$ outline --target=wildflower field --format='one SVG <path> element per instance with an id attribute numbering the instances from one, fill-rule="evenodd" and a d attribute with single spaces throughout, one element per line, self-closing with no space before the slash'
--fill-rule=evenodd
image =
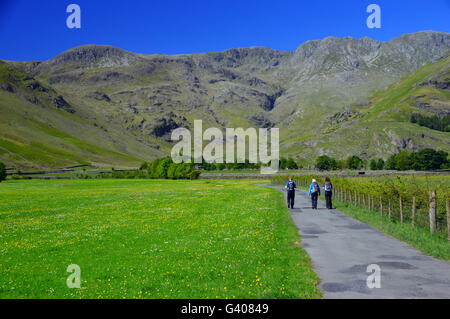
<path id="1" fill-rule="evenodd" d="M 300 237 L 284 204 L 283 194 L 277 190 L 254 186 L 255 181 L 115 180 L 58 180 L 50 181 L 32 180 L 8 181 L 0 184 L 0 298 L 321 298 L 316 286 L 318 279 L 312 270 L 309 257 L 299 245 Z M 81 272 L 81 288 L 68 288 L 66 281 L 70 274 L 66 270 L 70 264 L 79 265 Z"/>

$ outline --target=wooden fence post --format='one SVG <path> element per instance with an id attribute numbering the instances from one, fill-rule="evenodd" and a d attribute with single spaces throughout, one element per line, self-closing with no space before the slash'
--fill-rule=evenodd
<path id="1" fill-rule="evenodd" d="M 391 219 L 391 200 L 389 197 L 388 204 L 388 218 Z"/>
<path id="2" fill-rule="evenodd" d="M 429 200 L 429 213 L 430 229 L 430 233 L 433 234 L 435 233 L 436 229 L 436 191 L 432 190 L 430 191 Z"/>
<path id="3" fill-rule="evenodd" d="M 350 206 L 352 203 L 352 193 L 350 189 L 349 194 L 349 201 L 348 199 Z"/>
<path id="4" fill-rule="evenodd" d="M 368 209 L 371 210 L 371 197 L 369 193 L 368 196 Z"/>
<path id="5" fill-rule="evenodd" d="M 403 209 L 402 202 L 402 198 L 400 195 L 399 200 L 399 205 L 400 217 L 400 221 L 402 225 L 403 223 Z"/>
<path id="6" fill-rule="evenodd" d="M 354 194 L 354 206 L 357 206 L 357 192 L 355 189 Z"/>
<path id="7" fill-rule="evenodd" d="M 383 216 L 383 207 L 382 198 L 380 195 L 380 203 L 379 201 L 380 205 L 380 216 Z"/>
<path id="8" fill-rule="evenodd" d="M 412 227 L 415 227 L 415 222 L 416 206 L 416 198 L 417 197 L 413 196 L 412 201 L 412 217 L 411 215 L 412 221 Z"/>
<path id="9" fill-rule="evenodd" d="M 450 202 L 448 198 L 446 200 L 446 206 L 447 222 L 448 239 L 449 242 L 450 240 Z"/>

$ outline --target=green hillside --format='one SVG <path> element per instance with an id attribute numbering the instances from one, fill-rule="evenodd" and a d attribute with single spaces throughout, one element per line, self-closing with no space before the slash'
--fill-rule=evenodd
<path id="1" fill-rule="evenodd" d="M 141 161 L 169 155 L 172 145 L 170 134 L 177 126 L 192 129 L 194 120 L 203 119 L 203 128 L 214 127 L 224 130 L 228 127 L 279 127 L 281 156 L 296 158 L 308 165 L 316 156 L 326 154 L 338 158 L 357 155 L 365 159 L 388 156 L 403 149 L 417 150 L 428 147 L 450 151 L 449 133 L 436 131 L 408 122 L 412 112 L 444 115 L 450 112 L 449 71 L 450 33 L 426 31 L 401 36 L 388 42 L 380 42 L 364 37 L 360 39 L 331 37 L 304 43 L 295 51 L 279 51 L 264 47 L 231 49 L 221 52 L 179 55 L 137 54 L 110 46 L 89 45 L 73 48 L 47 61 L 20 62 L 0 61 L 0 159 L 10 167 L 18 169 L 62 167 L 81 164 L 111 167 L 137 167 Z"/>
<path id="2" fill-rule="evenodd" d="M 435 63 L 427 64 L 391 85 L 385 90 L 374 93 L 364 105 L 353 104 L 347 107 L 345 111 L 328 116 L 326 120 L 319 123 L 319 129 L 311 131 L 311 135 L 294 136 L 289 140 L 284 141 L 290 145 L 284 152 L 291 154 L 295 154 L 297 148 L 305 147 L 306 151 L 300 157 L 310 159 L 323 154 L 334 156 L 339 158 L 346 154 L 356 154 L 364 158 L 385 157 L 404 149 L 417 150 L 427 147 L 444 150 L 450 153 L 450 133 L 437 131 L 411 123 L 410 118 L 412 113 L 420 113 L 428 115 L 439 114 L 439 115 L 450 114 L 450 93 L 448 89 L 438 88 L 449 84 L 450 78 L 450 56 Z"/>
<path id="3" fill-rule="evenodd" d="M 134 167 L 141 161 L 142 157 L 131 154 L 125 149 L 118 148 L 101 129 L 97 128 L 76 115 L 72 113 L 72 107 L 52 89 L 43 85 L 39 81 L 13 69 L 4 63 L 0 63 L 0 120 L 0 161 L 6 162 L 10 167 L 25 168 L 40 168 L 63 167 L 72 165 L 93 163 L 99 166 L 127 166 Z"/>

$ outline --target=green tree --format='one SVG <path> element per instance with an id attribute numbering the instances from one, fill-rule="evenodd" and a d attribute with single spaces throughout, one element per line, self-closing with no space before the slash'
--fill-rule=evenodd
<path id="1" fill-rule="evenodd" d="M 337 163 L 335 159 L 330 157 L 326 155 L 321 155 L 323 156 L 319 156 L 316 160 L 315 167 L 321 170 L 333 170 L 337 168 Z"/>
<path id="2" fill-rule="evenodd" d="M 6 168 L 3 162 L 0 162 L 0 182 L 6 179 Z"/>
<path id="3" fill-rule="evenodd" d="M 298 165 L 297 164 L 292 158 L 288 158 L 286 164 L 286 168 L 291 169 L 298 169 Z"/>
<path id="4" fill-rule="evenodd" d="M 406 150 L 404 150 L 402 151 L 396 155 L 395 164 L 395 169 L 405 171 L 403 170 L 408 170 L 412 168 L 412 164 L 410 155 L 408 151 Z"/>
<path id="5" fill-rule="evenodd" d="M 177 168 L 181 165 L 180 164 L 172 163 L 171 163 L 168 168 L 167 171 L 167 178 L 171 179 L 175 179 L 177 178 L 176 173 Z"/>
<path id="6" fill-rule="evenodd" d="M 345 162 L 346 166 L 346 168 L 353 169 L 358 169 L 362 167 L 363 163 L 362 159 L 357 156 L 353 155 L 353 156 L 348 157 Z"/>
<path id="7" fill-rule="evenodd" d="M 280 160 L 280 164 L 279 168 L 281 169 L 285 169 L 287 166 L 287 159 L 283 157 L 281 157 Z"/>
<path id="8" fill-rule="evenodd" d="M 412 168 L 416 170 L 433 170 L 440 169 L 442 165 L 444 167 L 449 163 L 448 158 L 448 153 L 443 151 L 436 151 L 430 148 L 426 148 L 416 152 L 412 153 L 410 159 Z"/>
<path id="9" fill-rule="evenodd" d="M 245 164 L 243 163 L 241 163 L 235 162 L 232 167 L 233 169 L 238 170 L 243 169 L 245 168 Z"/>
<path id="10" fill-rule="evenodd" d="M 389 169 L 394 170 L 407 170 L 412 169 L 412 165 L 411 156 L 407 150 L 403 150 L 397 154 L 391 155 L 386 162 L 385 166 Z"/>
<path id="11" fill-rule="evenodd" d="M 383 170 L 384 168 L 385 163 L 383 159 L 381 158 L 380 157 L 377 161 L 377 170 Z"/>
<path id="12" fill-rule="evenodd" d="M 173 162 L 171 158 L 170 157 L 166 157 L 168 158 L 165 158 L 160 161 L 156 170 L 157 170 L 157 178 L 167 178 L 168 169 Z"/>
<path id="13" fill-rule="evenodd" d="M 148 163 L 147 162 L 143 162 L 140 167 L 139 170 L 147 170 L 148 168 Z"/>
<path id="14" fill-rule="evenodd" d="M 396 154 L 392 154 L 394 155 L 389 156 L 385 164 L 385 168 L 386 168 L 390 170 L 395 170 L 396 168 Z"/>
<path id="15" fill-rule="evenodd" d="M 159 164 L 162 159 L 161 158 L 157 158 L 149 165 L 148 166 L 148 174 L 150 178 L 158 178 L 159 176 L 158 171 L 157 173 L 157 168 Z"/>
<path id="16" fill-rule="evenodd" d="M 378 170 L 377 163 L 378 162 L 374 159 L 371 159 L 369 166 L 370 164 L 370 170 Z"/>

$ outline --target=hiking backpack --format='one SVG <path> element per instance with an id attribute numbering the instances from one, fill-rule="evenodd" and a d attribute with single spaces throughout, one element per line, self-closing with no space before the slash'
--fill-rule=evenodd
<path id="1" fill-rule="evenodd" d="M 324 186 L 324 190 L 327 191 L 331 191 L 332 189 L 332 187 L 331 182 L 327 182 L 329 181 L 325 182 Z"/>
<path id="2" fill-rule="evenodd" d="M 312 185 L 312 193 L 315 193 L 319 191 L 319 186 L 317 182 L 314 182 Z"/>
<path id="3" fill-rule="evenodd" d="M 295 189 L 294 184 L 294 182 L 293 181 L 289 181 L 288 184 L 288 190 L 292 190 L 291 191 Z"/>

